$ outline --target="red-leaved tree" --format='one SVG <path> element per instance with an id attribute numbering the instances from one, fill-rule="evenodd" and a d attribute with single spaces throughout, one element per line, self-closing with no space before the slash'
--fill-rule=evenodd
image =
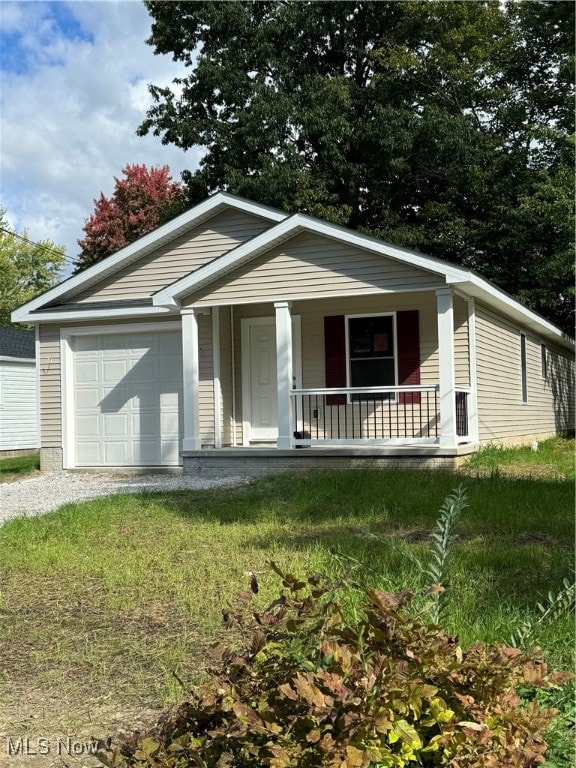
<path id="1" fill-rule="evenodd" d="M 109 199 L 102 194 L 95 202 L 95 211 L 84 223 L 83 230 L 86 236 L 77 241 L 82 250 L 78 258 L 77 273 L 125 247 L 182 212 L 186 204 L 184 192 L 180 183 L 172 180 L 168 166 L 146 168 L 146 165 L 128 164 L 122 171 L 125 178 L 115 178 L 114 194 Z"/>

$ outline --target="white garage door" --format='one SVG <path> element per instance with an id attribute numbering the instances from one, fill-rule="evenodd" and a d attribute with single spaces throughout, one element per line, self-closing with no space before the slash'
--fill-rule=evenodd
<path id="1" fill-rule="evenodd" d="M 74 413 L 76 466 L 146 466 L 175 465 L 179 463 L 181 424 L 180 408 L 182 385 L 182 367 L 181 334 L 177 331 L 121 333 L 74 337 Z"/>

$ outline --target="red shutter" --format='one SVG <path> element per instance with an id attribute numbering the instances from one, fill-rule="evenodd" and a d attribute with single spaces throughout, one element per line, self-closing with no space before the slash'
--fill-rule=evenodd
<path id="1" fill-rule="evenodd" d="M 345 316 L 325 316 L 324 321 L 325 372 L 325 382 L 327 388 L 336 387 L 346 387 L 347 382 L 346 369 Z M 326 405 L 346 405 L 346 395 L 331 395 L 326 398 Z"/>
<path id="2" fill-rule="evenodd" d="M 420 355 L 419 332 L 419 310 L 397 312 L 396 319 L 397 325 L 398 367 L 399 386 L 420 385 Z M 399 400 L 400 404 L 420 404 L 421 397 L 419 392 L 400 394 Z"/>

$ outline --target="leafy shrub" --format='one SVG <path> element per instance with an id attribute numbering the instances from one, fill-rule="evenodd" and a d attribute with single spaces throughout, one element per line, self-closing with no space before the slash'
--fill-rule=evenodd
<path id="1" fill-rule="evenodd" d="M 380 590 L 368 591 L 363 616 L 355 622 L 345 622 L 335 600 L 335 587 L 316 574 L 303 582 L 271 565 L 283 580 L 284 591 L 266 610 L 250 614 L 247 610 L 226 617 L 228 623 L 240 629 L 244 640 L 242 651 L 217 650 L 209 680 L 189 702 L 168 713 L 149 734 L 130 737 L 116 749 L 107 744 L 98 755 L 105 765 L 115 768 L 243 768 L 265 766 L 272 768 L 350 768 L 420 766 L 450 766 L 454 768 L 526 768 L 542 762 L 547 747 L 542 737 L 557 711 L 540 707 L 534 699 L 523 702 L 517 690 L 565 682 L 567 675 L 548 673 L 545 663 L 512 646 L 475 643 L 464 653 L 456 638 L 448 637 L 437 625 L 423 623 L 406 610 L 412 595 L 407 591 L 394 594 Z M 252 592 L 259 590 L 253 577 Z"/>

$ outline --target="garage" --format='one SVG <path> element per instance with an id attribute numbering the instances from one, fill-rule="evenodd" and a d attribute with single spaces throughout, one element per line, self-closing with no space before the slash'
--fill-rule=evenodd
<path id="1" fill-rule="evenodd" d="M 116 466 L 153 466 L 178 465 L 181 440 L 182 355 L 180 332 L 172 330 L 160 331 L 121 333 L 116 332 L 74 336 L 71 340 L 73 383 L 73 422 L 75 455 L 73 464 L 79 467 Z"/>

